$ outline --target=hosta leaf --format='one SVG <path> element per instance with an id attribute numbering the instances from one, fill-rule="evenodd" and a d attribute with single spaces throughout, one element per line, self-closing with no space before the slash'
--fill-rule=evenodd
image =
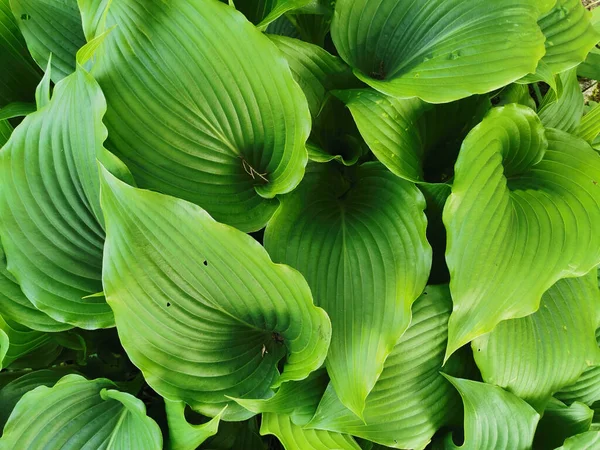
<path id="1" fill-rule="evenodd" d="M 577 72 L 578 76 L 592 79 L 596 80 L 600 80 L 600 48 L 593 48 L 587 56 L 586 60 L 577 67 Z"/>
<path id="2" fill-rule="evenodd" d="M 289 64 L 294 78 L 302 89 L 307 99 L 310 111 L 313 118 L 317 116 L 328 91 L 347 87 L 358 82 L 347 65 L 339 58 L 332 55 L 320 47 L 296 39 L 273 35 L 269 37 L 284 55 Z"/>
<path id="3" fill-rule="evenodd" d="M 0 391 L 0 428 L 3 428 L 11 413 L 14 407 L 23 395 L 39 386 L 46 386 L 51 387 L 66 374 L 64 370 L 52 369 L 54 370 L 40 370 L 28 373 L 17 378 L 4 386 Z"/>
<path id="4" fill-rule="evenodd" d="M 473 339 L 491 331 L 500 321 L 527 316 L 537 310 L 542 294 L 562 277 L 584 275 L 600 262 L 600 234 L 596 233 L 596 224 L 600 222 L 600 157 L 585 141 L 556 130 L 545 131 L 534 111 L 519 105 L 510 105 L 494 109 L 465 139 L 455 167 L 455 177 L 451 194 L 444 208 L 444 223 L 448 232 L 446 258 L 451 276 L 450 285 L 454 306 L 449 325 L 448 355 Z"/>
<path id="5" fill-rule="evenodd" d="M 446 105 L 432 105 L 416 98 L 408 99 L 396 99 L 372 90 L 348 90 L 335 93 L 349 108 L 363 137 L 376 157 L 397 176 L 416 182 L 429 181 L 432 173 L 442 173 L 444 181 L 450 177 L 451 168 L 460 148 L 460 144 L 470 129 L 480 121 L 490 106 L 488 98 L 482 97 L 473 97 Z"/>
<path id="6" fill-rule="evenodd" d="M 574 134 L 578 128 L 583 115 L 584 103 L 584 98 L 577 77 L 576 69 L 572 69 L 558 75 L 562 88 L 562 93 L 557 100 L 556 92 L 551 89 L 545 97 L 538 112 L 543 125 L 547 128 L 556 128 Z"/>
<path id="7" fill-rule="evenodd" d="M 44 350 L 44 354 L 39 354 L 35 362 L 42 365 L 49 363 L 58 356 L 61 347 L 55 342 L 50 334 L 29 329 L 13 321 L 7 320 L 0 316 L 0 330 L 6 335 L 9 345 L 2 361 L 0 359 L 0 369 L 5 368 L 15 361 L 41 348 Z"/>
<path id="8" fill-rule="evenodd" d="M 543 294 L 539 310 L 524 318 L 508 320 L 501 323 L 491 332 L 475 340 L 472 345 L 475 359 L 481 371 L 484 381 L 501 386 L 527 401 L 535 407 L 543 409 L 544 404 L 554 392 L 575 382 L 586 368 L 600 362 L 600 354 L 595 337 L 595 331 L 600 323 L 600 298 L 595 269 L 590 274 L 580 278 L 568 278 L 559 281 Z"/>
<path id="9" fill-rule="evenodd" d="M 274 35 L 282 36 L 299 39 L 301 38 L 299 33 L 294 24 L 284 15 L 269 24 L 265 31 L 266 33 Z"/>
<path id="10" fill-rule="evenodd" d="M 3 68 L 0 72 L 0 107 L 15 101 L 29 101 L 33 100 L 36 86 L 42 77 L 42 73 L 29 54 L 24 40 L 19 30 L 17 20 L 28 20 L 27 15 L 15 20 L 8 0 L 0 0 L 0 60 Z"/>
<path id="11" fill-rule="evenodd" d="M 187 422 L 185 415 L 185 403 L 178 401 L 172 401 L 165 399 L 166 410 L 169 432 L 169 450 L 194 450 L 208 438 L 216 434 L 219 426 L 219 422 L 221 417 L 220 413 L 208 422 L 200 425 L 193 425 Z"/>
<path id="12" fill-rule="evenodd" d="M 7 120 L 3 120 L 1 121 L 0 122 L 0 148 L 7 142 L 10 137 L 11 133 L 12 135 L 13 128 Z"/>
<path id="13" fill-rule="evenodd" d="M 0 109 L 0 120 L 4 121 L 8 119 L 25 116 L 32 112 L 36 112 L 36 107 L 34 104 L 25 102 L 13 102 Z M 10 134 L 7 137 L 5 142 L 7 141 Z"/>
<path id="14" fill-rule="evenodd" d="M 313 2 L 313 0 L 235 0 L 234 3 L 236 9 L 244 14 L 248 20 L 255 24 L 260 29 L 264 29 L 269 24 L 284 14 L 293 10 L 301 8 Z"/>
<path id="15" fill-rule="evenodd" d="M 385 362 L 384 369 L 375 386 L 367 398 L 363 422 L 341 404 L 330 384 L 313 419 L 307 427 L 347 433 L 395 448 L 423 448 L 440 427 L 455 420 L 460 411 L 460 399 L 455 390 L 440 373 L 447 339 L 447 322 L 452 306 L 447 286 L 429 286 L 413 307 L 413 318 L 410 326 Z"/>
<path id="16" fill-rule="evenodd" d="M 590 51 L 600 40 L 600 33 L 594 29 L 590 21 L 591 14 L 582 4 L 581 0 L 557 0 L 553 8 L 539 20 L 539 25 L 546 38 L 545 44 L 546 50 L 542 62 L 549 67 L 552 73 L 559 73 L 574 67 L 583 62 Z"/>
<path id="17" fill-rule="evenodd" d="M 105 119 L 110 138 L 107 146 L 128 165 L 139 185 L 197 203 L 218 220 L 235 226 L 245 231 L 254 231 L 263 227 L 277 208 L 276 195 L 293 190 L 302 178 L 307 158 L 305 144 L 310 128 L 309 110 L 301 90 L 293 79 L 287 63 L 271 40 L 260 32 L 233 8 L 213 0 L 186 1 L 122 0 L 111 4 L 106 20 L 106 28 L 114 27 L 96 53 L 93 73 L 106 96 L 108 107 Z M 104 31 L 103 27 L 94 28 L 103 9 L 96 2 L 86 1 L 81 3 L 87 39 Z"/>
<path id="18" fill-rule="evenodd" d="M 4 248 L 8 261 L 8 270 L 14 275 L 28 299 L 38 308 L 57 321 L 89 329 L 115 325 L 112 312 L 102 297 L 86 297 L 102 291 L 101 274 L 104 233 L 99 201 L 99 181 L 96 158 L 105 159 L 103 143 L 107 133 L 101 119 L 107 107 L 99 87 L 87 72 L 80 68 L 76 72 L 57 84 L 51 102 L 37 112 L 29 115 L 15 130 L 0 154 L 0 170 L 3 182 L 0 191 L 0 228 Z"/>
<path id="19" fill-rule="evenodd" d="M 539 423 L 536 432 L 533 448 L 542 450 L 549 449 L 553 449 L 559 446 L 569 437 L 588 431 L 592 422 L 593 412 L 588 406 L 582 403 L 576 402 L 568 406 L 555 399 L 551 399 L 547 406 Z"/>
<path id="20" fill-rule="evenodd" d="M 600 431 L 590 431 L 588 432 L 582 433 L 572 437 L 568 438 L 561 447 L 560 447 L 555 450 L 593 450 L 597 449 L 600 444 Z"/>
<path id="21" fill-rule="evenodd" d="M 327 387 L 329 380 L 325 369 L 321 369 L 310 374 L 308 378 L 301 381 L 284 383 L 274 396 L 268 399 L 261 399 L 257 400 L 247 399 L 234 399 L 243 407 L 255 413 L 274 413 L 288 416 L 294 425 L 302 426 L 308 423 L 314 414 L 321 398 Z"/>
<path id="22" fill-rule="evenodd" d="M 309 166 L 304 180 L 296 191 L 282 199 L 282 205 L 268 226 L 265 235 L 265 245 L 274 261 L 286 263 L 299 270 L 307 279 L 317 304 L 328 312 L 334 330 L 327 360 L 327 369 L 340 400 L 357 415 L 361 416 L 365 400 L 382 371 L 385 360 L 410 323 L 410 306 L 425 287 L 431 264 L 431 249 L 425 238 L 426 220 L 424 213 L 425 199 L 414 185 L 395 176 L 379 163 L 371 162 L 358 167 L 345 168 L 337 164 L 317 164 Z"/>
<path id="23" fill-rule="evenodd" d="M 464 427 L 465 443 L 461 446 L 456 446 L 452 441 L 452 436 L 447 436 L 445 449 L 479 450 L 483 449 L 506 450 L 530 450 L 536 427 L 540 417 L 538 413 L 524 401 L 512 394 L 500 388 L 486 384 L 473 381 L 445 376 L 459 392 L 463 400 L 465 413 L 465 423 Z"/>
<path id="24" fill-rule="evenodd" d="M 536 105 L 535 101 L 531 96 L 529 92 L 529 86 L 525 84 L 513 83 L 508 86 L 501 91 L 498 96 L 499 98 L 498 106 L 506 105 L 512 103 L 517 103 L 528 107 L 536 111 Z"/>
<path id="25" fill-rule="evenodd" d="M 492 2 L 484 0 L 433 0 L 425 2 L 410 0 L 383 0 L 376 2 L 368 0 L 337 0 L 331 30 L 333 41 L 341 57 L 353 67 L 357 76 L 371 86 L 388 95 L 402 98 L 417 97 L 431 103 L 445 103 L 472 95 L 485 93 L 510 83 L 535 70 L 538 61 L 544 54 L 544 38 L 537 24 L 538 12 L 535 0 L 499 0 Z"/>
<path id="26" fill-rule="evenodd" d="M 236 450 L 240 449 L 249 450 L 269 450 L 259 433 L 259 427 L 257 423 L 256 417 L 243 422 L 220 422 L 217 434 L 205 441 L 201 448 L 208 450 Z"/>
<path id="27" fill-rule="evenodd" d="M 590 110 L 582 119 L 576 134 L 591 144 L 593 143 L 600 133 L 600 105 L 597 105 Z"/>
<path id="28" fill-rule="evenodd" d="M 0 441 L 0 449 L 12 449 L 16 448 L 39 449 L 132 449 L 157 450 L 162 448 L 162 436 L 158 425 L 146 415 L 145 407 L 142 401 L 128 394 L 114 390 L 116 384 L 106 379 L 88 380 L 78 375 L 67 375 L 52 387 L 41 386 L 25 394 L 16 405 L 4 429 L 4 433 Z"/>
<path id="29" fill-rule="evenodd" d="M 85 38 L 83 33 L 81 17 L 78 9 L 77 0 L 10 0 L 11 7 L 31 54 L 40 67 L 45 68 L 48 64 L 49 55 L 52 54 L 52 78 L 55 83 L 75 71 L 76 64 L 75 56 L 79 48 L 85 44 Z M 18 20 L 24 16 L 28 16 L 28 20 Z"/>
<path id="30" fill-rule="evenodd" d="M 327 431 L 304 429 L 293 423 L 289 416 L 272 413 L 264 413 L 262 417 L 262 422 L 260 431 L 262 435 L 273 434 L 280 440 L 286 450 L 360 450 L 360 448 L 351 436 L 341 434 Z"/>
<path id="31" fill-rule="evenodd" d="M 108 301 L 114 312 L 121 341 L 131 360 L 141 369 L 148 384 L 167 399 L 184 401 L 203 414 L 214 416 L 229 402 L 223 418 L 229 420 L 243 420 L 251 414 L 227 399 L 226 395 L 238 398 L 268 398 L 271 394 L 270 385 L 305 378 L 322 364 L 326 356 L 331 330 L 326 313 L 313 305 L 309 288 L 300 274 L 287 266 L 273 264 L 266 252 L 253 238 L 233 228 L 216 222 L 202 209 L 185 201 L 128 186 L 103 170 L 102 206 L 106 215 L 107 227 L 103 280 Z M 278 381 L 277 362 L 287 355 L 284 371 Z"/>

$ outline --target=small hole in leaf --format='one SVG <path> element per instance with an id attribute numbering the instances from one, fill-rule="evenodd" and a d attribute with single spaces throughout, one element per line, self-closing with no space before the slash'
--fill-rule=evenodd
<path id="1" fill-rule="evenodd" d="M 28 14 L 23 13 L 20 17 L 23 20 L 30 20 L 31 18 L 32 17 Z"/>
<path id="2" fill-rule="evenodd" d="M 171 306 L 171 303 L 169 302 L 167 302 L 166 306 L 169 307 Z"/>
<path id="3" fill-rule="evenodd" d="M 208 266 L 208 264 L 207 260 L 204 260 L 203 264 L 206 266 Z"/>

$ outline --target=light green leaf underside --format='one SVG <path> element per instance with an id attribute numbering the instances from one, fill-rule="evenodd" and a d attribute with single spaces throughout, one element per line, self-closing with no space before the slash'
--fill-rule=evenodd
<path id="1" fill-rule="evenodd" d="M 512 394 L 498 387 L 469 380 L 455 378 L 447 376 L 446 378 L 454 385 L 459 392 L 463 400 L 465 413 L 464 426 L 465 443 L 461 446 L 456 446 L 453 442 L 450 434 L 446 439 L 445 450 L 480 450 L 484 449 L 505 450 L 527 450 L 531 449 L 536 426 L 540 418 L 539 414 L 524 401 Z"/>
<path id="2" fill-rule="evenodd" d="M 309 287 L 299 273 L 286 266 L 273 264 L 266 252 L 253 238 L 231 227 L 216 222 L 201 208 L 179 199 L 130 187 L 103 170 L 102 204 L 107 224 L 103 279 L 106 296 L 114 312 L 121 341 L 133 363 L 141 369 L 148 384 L 167 399 L 184 401 L 205 415 L 214 416 L 230 403 L 223 416 L 224 420 L 242 420 L 253 415 L 225 397 L 248 398 L 268 398 L 272 392 L 270 387 L 284 381 L 304 379 L 324 362 L 330 340 L 331 326 L 326 313 L 313 305 Z M 284 356 L 288 357 L 279 381 L 276 364 Z"/>
<path id="3" fill-rule="evenodd" d="M 451 276 L 450 285 L 454 306 L 449 325 L 448 355 L 475 338 L 491 331 L 503 320 L 527 316 L 537 310 L 542 294 L 561 278 L 584 275 L 600 262 L 600 235 L 596 231 L 600 218 L 600 157 L 585 141 L 557 130 L 544 130 L 539 119 L 531 109 L 518 105 L 508 105 L 491 111 L 481 124 L 474 128 L 464 141 L 455 168 L 455 177 L 451 194 L 445 206 L 443 218 L 448 234 L 446 257 Z"/>
<path id="4" fill-rule="evenodd" d="M 270 38 L 285 57 L 289 65 L 295 80 L 301 87 L 307 99 L 310 111 L 313 118 L 317 116 L 321 108 L 327 92 L 333 89 L 343 88 L 353 83 L 358 83 L 351 70 L 341 59 L 332 55 L 320 47 L 295 39 L 282 36 L 271 35 Z"/>
<path id="5" fill-rule="evenodd" d="M 330 384 L 313 419 L 307 427 L 350 434 L 395 448 L 424 448 L 438 429 L 445 424 L 460 421 L 460 399 L 455 390 L 440 373 L 447 339 L 447 322 L 452 306 L 447 286 L 429 286 L 413 306 L 413 318 L 410 326 L 387 359 L 382 373 L 366 401 L 363 422 L 342 405 Z"/>
<path id="6" fill-rule="evenodd" d="M 492 2 L 485 0 L 435 0 L 424 2 L 412 0 L 337 0 L 331 30 L 333 41 L 341 57 L 354 68 L 357 76 L 371 86 L 387 95 L 403 98 L 418 97 L 430 103 L 445 103 L 473 95 L 489 92 L 512 82 L 535 70 L 538 61 L 544 54 L 544 38 L 537 24 L 538 12 L 536 0 L 499 0 Z"/>
<path id="7" fill-rule="evenodd" d="M 57 356 L 56 351 L 59 347 L 57 343 L 52 341 L 52 335 L 42 332 L 32 330 L 18 323 L 5 319 L 0 316 L 0 330 L 6 335 L 8 342 L 8 347 L 3 359 L 0 362 L 0 369 L 8 367 L 15 361 L 41 348 L 44 350 L 44 354 L 39 354 L 40 360 L 47 356 L 52 359 Z"/>
<path id="8" fill-rule="evenodd" d="M 593 143 L 600 133 L 600 104 L 597 104 L 582 118 L 579 127 L 575 133 L 592 145 Z"/>
<path id="9" fill-rule="evenodd" d="M 583 95 L 578 81 L 576 69 L 570 69 L 557 76 L 562 87 L 562 93 L 557 100 L 556 92 L 552 90 L 548 91 L 539 109 L 538 114 L 544 127 L 549 128 L 555 128 L 575 135 L 583 116 L 584 102 Z"/>
<path id="10" fill-rule="evenodd" d="M 543 410 L 544 404 L 554 392 L 575 382 L 585 369 L 600 362 L 600 354 L 595 337 L 595 331 L 600 324 L 600 295 L 595 269 L 590 274 L 579 278 L 568 278 L 560 280 L 543 294 L 540 307 L 535 313 L 523 318 L 503 321 L 491 332 L 475 340 L 472 344 L 474 356 L 484 381 L 503 387 L 533 405 L 536 409 Z"/>
<path id="11" fill-rule="evenodd" d="M 261 33 L 238 12 L 226 5 L 213 0 L 176 0 L 169 2 L 138 0 L 124 0 L 110 4 L 105 28 L 116 26 L 98 49 L 93 72 L 107 99 L 108 109 L 105 119 L 110 138 L 106 146 L 127 164 L 139 186 L 179 197 L 202 206 L 217 220 L 252 232 L 264 227 L 279 203 L 272 197 L 293 190 L 302 178 L 307 158 L 305 144 L 310 128 L 309 110 L 301 90 L 294 81 L 286 61 L 269 38 Z M 87 37 L 100 35 L 104 28 L 90 30 L 105 2 L 81 2 Z"/>
<path id="12" fill-rule="evenodd" d="M 169 432 L 169 442 L 168 446 L 169 450 L 194 450 L 207 439 L 217 433 L 221 416 L 220 413 L 208 422 L 200 425 L 193 425 L 187 422 L 185 415 L 185 402 L 173 401 L 165 399 L 165 403 Z"/>
<path id="13" fill-rule="evenodd" d="M 552 73 L 559 73 L 574 67 L 583 62 L 590 51 L 600 40 L 600 33 L 594 30 L 590 20 L 591 14 L 582 4 L 581 0 L 557 0 L 555 6 L 538 21 L 539 25 L 546 39 L 545 44 L 546 52 L 541 61 L 551 69 Z"/>
<path id="14" fill-rule="evenodd" d="M 49 54 L 52 54 L 52 81 L 57 82 L 75 71 L 75 56 L 78 49 L 85 44 L 85 38 L 83 34 L 81 19 L 76 0 L 10 0 L 11 7 L 32 56 L 41 68 L 45 69 L 48 63 Z M 28 20 L 19 20 L 23 16 L 29 16 Z"/>
<path id="15" fill-rule="evenodd" d="M 162 448 L 162 437 L 158 425 L 146 415 L 145 405 L 141 401 L 128 394 L 113 390 L 115 386 L 109 379 L 99 379 L 89 381 L 78 375 L 67 375 L 52 387 L 41 386 L 25 394 L 15 407 L 4 429 L 4 433 L 0 441 L 0 449 L 26 448 L 32 450 L 70 449 L 75 450 L 133 449 L 158 450 Z"/>
<path id="16" fill-rule="evenodd" d="M 553 449 L 563 444 L 566 439 L 572 436 L 589 431 L 593 416 L 593 411 L 586 405 L 582 403 L 576 402 L 569 406 L 553 398 L 549 402 L 537 427 L 533 448 L 541 450 Z"/>
<path id="17" fill-rule="evenodd" d="M 303 7 L 311 3 L 314 0 L 235 0 L 234 3 L 236 9 L 244 14 L 248 20 L 256 25 L 261 30 L 266 28 L 269 24 L 277 19 L 284 14 Z"/>
<path id="18" fill-rule="evenodd" d="M 42 73 L 30 56 L 24 40 L 10 7 L 9 0 L 0 0 L 0 60 L 3 68 L 0 72 L 0 107 L 15 101 L 33 101 L 35 88 L 42 76 Z"/>
<path id="19" fill-rule="evenodd" d="M 91 76 L 81 68 L 57 84 L 51 102 L 39 111 L 29 115 L 15 130 L 0 155 L 0 169 L 3 181 L 0 191 L 0 230 L 10 272 L 14 275 L 28 299 L 39 309 L 57 321 L 88 329 L 114 326 L 112 312 L 103 298 L 81 298 L 102 291 L 101 274 L 104 235 L 99 200 L 99 181 L 96 158 L 105 159 L 102 144 L 106 137 L 106 130 L 101 120 L 106 106 L 101 90 Z"/>
<path id="20" fill-rule="evenodd" d="M 600 445 L 600 431 L 590 431 L 585 433 L 584 433 L 568 438 L 561 447 L 560 447 L 555 450 L 596 450 Z"/>
<path id="21" fill-rule="evenodd" d="M 39 386 L 46 386 L 51 387 L 66 374 L 64 370 L 55 370 L 40 370 L 28 373 L 17 378 L 4 386 L 0 391 L 0 428 L 3 428 L 13 410 L 14 407 L 23 395 Z"/>
<path id="22" fill-rule="evenodd" d="M 304 429 L 292 422 L 289 416 L 272 413 L 264 413 L 262 416 L 262 423 L 260 431 L 261 435 L 271 434 L 276 436 L 281 442 L 286 450 L 360 450 L 360 448 L 351 436 L 333 432 L 318 430 L 312 430 Z"/>
<path id="23" fill-rule="evenodd" d="M 363 137 L 376 157 L 390 170 L 399 177 L 416 182 L 426 181 L 426 172 L 446 166 L 451 166 L 458 153 L 462 141 L 470 129 L 480 121 L 490 105 L 486 97 L 473 97 L 446 105 L 431 105 L 417 98 L 407 99 L 396 99 L 372 90 L 348 90 L 335 93 L 349 108 Z"/>
<path id="24" fill-rule="evenodd" d="M 3 249 L 0 246 L 0 315 L 8 319 L 10 319 L 22 324 L 32 329 L 51 332 L 65 330 L 71 328 L 71 325 L 59 323 L 46 314 L 35 307 L 22 292 L 20 286 L 6 268 L 6 261 Z"/>
<path id="25" fill-rule="evenodd" d="M 235 399 L 235 401 L 245 408 L 257 414 L 264 413 L 273 413 L 288 416 L 292 423 L 296 425 L 303 426 L 307 424 L 314 414 L 321 398 L 329 382 L 329 378 L 325 369 L 321 369 L 310 374 L 308 378 L 304 380 L 295 382 L 284 383 L 274 396 L 268 399 L 257 400 L 245 399 Z"/>
<path id="26" fill-rule="evenodd" d="M 431 249 L 426 239 L 425 201 L 420 191 L 412 184 L 395 176 L 377 161 L 357 167 L 346 168 L 334 163 L 309 165 L 305 178 L 297 190 L 281 199 L 282 205 L 267 227 L 265 234 L 265 245 L 274 261 L 291 265 L 305 276 L 312 291 L 316 304 L 324 308 L 330 316 L 334 330 L 326 364 L 329 375 L 341 401 L 357 415 L 361 416 L 365 400 L 381 373 L 385 360 L 410 323 L 410 306 L 425 287 L 431 264 Z"/>

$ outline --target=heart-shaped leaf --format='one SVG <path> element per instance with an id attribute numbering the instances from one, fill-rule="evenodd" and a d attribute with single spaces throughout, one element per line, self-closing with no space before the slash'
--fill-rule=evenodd
<path id="1" fill-rule="evenodd" d="M 500 323 L 492 332 L 478 338 L 472 343 L 475 359 L 481 371 L 484 381 L 501 386 L 527 401 L 539 410 L 543 410 L 545 403 L 555 391 L 575 382 L 585 369 L 600 362 L 600 353 L 595 337 L 595 331 L 600 324 L 600 294 L 597 283 L 596 269 L 589 274 L 579 278 L 568 278 L 559 281 L 543 294 L 539 310 L 524 318 L 508 320 Z"/>
<path id="2" fill-rule="evenodd" d="M 103 169 L 102 203 L 107 225 L 103 279 L 107 299 L 114 312 L 120 339 L 132 362 L 141 369 L 148 384 L 168 400 L 181 400 L 205 415 L 214 416 L 230 403 L 222 418 L 229 420 L 243 420 L 253 415 L 225 397 L 246 398 L 267 398 L 272 394 L 271 385 L 278 385 L 285 381 L 304 379 L 324 362 L 331 335 L 331 326 L 326 313 L 313 305 L 310 290 L 300 273 L 286 266 L 273 264 L 266 252 L 253 238 L 229 226 L 216 222 L 201 208 L 182 200 L 128 186 Z M 285 355 L 286 361 L 282 375 L 278 378 L 277 363 Z"/>
<path id="3" fill-rule="evenodd" d="M 270 39 L 261 33 L 237 11 L 222 3 L 212 0 L 162 2 L 141 0 L 123 0 L 111 3 L 105 21 L 106 29 L 115 26 L 96 52 L 93 73 L 107 98 L 108 108 L 104 121 L 110 134 L 107 147 L 126 163 L 139 185 L 193 202 L 205 208 L 216 220 L 233 225 L 245 231 L 255 231 L 265 226 L 277 207 L 276 195 L 291 191 L 301 181 L 307 160 L 305 144 L 310 128 L 310 116 L 306 101 L 285 60 Z M 101 19 L 108 1 L 84 1 L 81 6 L 87 40 L 105 31 Z"/>
<path id="4" fill-rule="evenodd" d="M 445 206 L 443 219 L 448 235 L 446 258 L 451 276 L 450 285 L 454 306 L 450 320 L 447 356 L 473 339 L 491 331 L 500 321 L 527 316 L 537 310 L 543 293 L 562 277 L 585 275 L 600 262 L 600 234 L 596 232 L 600 217 L 600 157 L 585 141 L 557 130 L 545 131 L 534 111 L 519 105 L 508 105 L 491 111 L 480 125 L 473 129 L 463 143 L 455 168 L 455 177 L 451 194 Z"/>
<path id="5" fill-rule="evenodd" d="M 33 449 L 52 448 L 76 448 L 80 449 L 119 448 L 158 450 L 162 448 L 162 435 L 159 427 L 152 419 L 146 416 L 146 409 L 142 401 L 126 393 L 115 390 L 115 384 L 107 379 L 88 380 L 78 375 L 67 375 L 52 387 L 40 386 L 25 394 L 16 405 L 5 427 L 0 443 L 1 449 L 29 448 Z"/>
<path id="6" fill-rule="evenodd" d="M 387 95 L 403 98 L 418 97 L 430 103 L 445 103 L 472 95 L 486 93 L 510 83 L 535 70 L 539 59 L 544 55 L 544 37 L 537 24 L 538 14 L 537 0 L 496 0 L 492 2 L 485 0 L 433 0 L 425 2 L 410 0 L 337 0 L 331 30 L 333 41 L 341 57 L 354 69 L 357 76 L 371 86 Z"/>
<path id="7" fill-rule="evenodd" d="M 327 369 L 340 400 L 357 415 L 361 416 L 367 396 L 377 381 L 387 357 L 410 323 L 410 306 L 425 287 L 431 264 L 431 249 L 425 238 L 426 220 L 424 213 L 425 201 L 420 191 L 412 184 L 395 176 L 379 163 L 372 162 L 349 168 L 334 163 L 309 165 L 305 178 L 297 190 L 282 199 L 282 205 L 265 230 L 265 246 L 275 261 L 286 263 L 297 269 L 306 277 L 317 304 L 328 312 L 334 330 L 327 360 Z"/>

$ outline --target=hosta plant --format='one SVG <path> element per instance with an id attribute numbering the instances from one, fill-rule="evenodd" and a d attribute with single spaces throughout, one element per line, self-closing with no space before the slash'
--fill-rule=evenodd
<path id="1" fill-rule="evenodd" d="M 600 117 L 600 14 L 595 1 L 553 0 L 0 0 L 0 449 L 344 450 L 413 449 L 523 450 L 600 449 Z"/>

